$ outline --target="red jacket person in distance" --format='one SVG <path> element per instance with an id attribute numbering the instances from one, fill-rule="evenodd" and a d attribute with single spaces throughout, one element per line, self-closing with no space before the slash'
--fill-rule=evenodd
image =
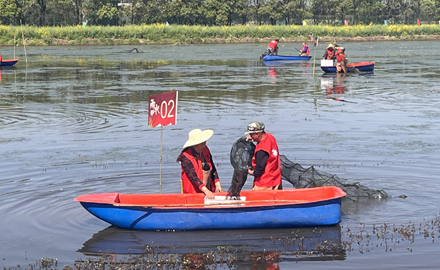
<path id="1" fill-rule="evenodd" d="M 281 174 L 281 164 L 279 152 L 276 140 L 273 135 L 265 131 L 265 125 L 261 122 L 255 121 L 250 123 L 247 127 L 248 138 L 257 143 L 252 162 L 253 169 L 249 167 L 248 173 L 254 176 L 253 190 L 265 190 L 282 189 L 281 182 L 282 181 Z"/>
<path id="2" fill-rule="evenodd" d="M 214 134 L 213 130 L 208 130 L 194 129 L 189 132 L 189 138 L 183 147 L 183 150 L 177 160 L 181 165 L 182 170 L 181 177 L 182 177 L 183 193 L 204 193 L 210 200 L 215 198 L 214 192 L 222 192 L 223 190 L 221 186 L 218 174 L 209 149 L 206 145 L 206 141 Z"/>
<path id="3" fill-rule="evenodd" d="M 278 53 L 278 45 L 277 47 L 279 40 L 277 39 L 273 39 L 268 45 L 268 47 L 266 53 L 268 55 L 277 55 Z"/>
<path id="4" fill-rule="evenodd" d="M 309 56 L 309 48 L 306 42 L 304 42 L 302 43 L 303 47 L 299 55 L 302 56 Z"/>

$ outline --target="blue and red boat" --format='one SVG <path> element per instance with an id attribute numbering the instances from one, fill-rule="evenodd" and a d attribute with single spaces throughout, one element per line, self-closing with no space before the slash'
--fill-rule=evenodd
<path id="1" fill-rule="evenodd" d="M 347 72 L 358 72 L 356 71 L 363 72 L 370 72 L 374 71 L 374 62 L 359 62 L 355 63 L 347 64 Z M 337 73 L 337 71 L 336 64 L 334 60 L 321 60 L 321 69 L 326 73 Z"/>
<path id="2" fill-rule="evenodd" d="M 341 213 L 341 199 L 345 196 L 345 192 L 338 187 L 328 186 L 324 187 L 260 191 L 242 191 L 239 198 L 233 198 L 227 197 L 227 192 L 217 193 L 216 199 L 207 200 L 204 194 L 133 194 L 105 193 L 84 195 L 74 198 L 90 213 L 104 221 L 121 228 L 139 230 L 195 230 L 218 229 L 248 229 L 304 227 L 333 225 L 340 223 Z"/>
<path id="3" fill-rule="evenodd" d="M 265 61 L 287 61 L 285 60 L 292 61 L 290 60 L 296 61 L 300 61 L 311 60 L 309 59 L 313 56 L 304 56 L 286 55 L 266 55 L 262 58 L 264 62 Z"/>
<path id="4" fill-rule="evenodd" d="M 7 66 L 13 66 L 20 60 L 18 59 L 2 59 L 0 62 L 0 66 L 2 67 Z"/>

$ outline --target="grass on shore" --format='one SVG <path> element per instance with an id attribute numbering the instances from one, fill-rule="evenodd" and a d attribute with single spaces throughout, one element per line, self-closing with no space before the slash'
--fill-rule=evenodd
<path id="1" fill-rule="evenodd" d="M 278 38 L 283 42 L 300 42 L 306 40 L 311 32 L 314 37 L 319 37 L 322 42 L 338 40 L 343 41 L 395 40 L 404 40 L 437 39 L 440 35 L 440 25 L 363 25 L 343 26 L 309 25 L 302 26 L 294 25 L 282 25 L 278 26 L 264 25 L 259 26 L 255 25 L 217 26 L 197 26 L 155 24 L 151 25 L 109 26 L 70 26 L 60 27 L 10 26 L 0 25 L 0 45 L 23 45 L 23 37 L 27 45 L 111 45 L 162 44 L 207 44 L 267 42 L 270 38 Z"/>

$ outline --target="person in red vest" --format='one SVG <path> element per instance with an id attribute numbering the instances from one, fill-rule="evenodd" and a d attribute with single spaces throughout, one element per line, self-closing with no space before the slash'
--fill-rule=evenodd
<path id="1" fill-rule="evenodd" d="M 324 55 L 323 58 L 324 59 L 328 60 L 335 59 L 335 52 L 334 45 L 330 43 L 329 45 L 328 43 L 328 46 Z"/>
<path id="2" fill-rule="evenodd" d="M 279 40 L 277 39 L 273 39 L 268 45 L 268 47 L 266 51 L 266 55 L 277 55 L 278 53 L 278 45 L 277 47 Z"/>
<path id="3" fill-rule="evenodd" d="M 200 129 L 194 129 L 189 132 L 189 138 L 183 147 L 183 150 L 177 160 L 181 165 L 182 171 L 181 175 L 182 179 L 182 183 L 183 193 L 204 193 L 210 200 L 215 198 L 214 192 L 223 192 L 220 182 L 218 174 L 209 149 L 206 145 L 207 140 L 213 135 L 214 131 L 209 129 L 203 131 Z"/>
<path id="4" fill-rule="evenodd" d="M 337 70 L 338 74 L 340 72 L 347 73 L 346 65 L 346 61 L 345 48 L 335 44 L 335 54 L 337 61 Z"/>
<path id="5" fill-rule="evenodd" d="M 281 180 L 281 164 L 279 152 L 275 137 L 271 134 L 265 131 L 265 127 L 264 123 L 257 121 L 253 121 L 247 127 L 247 132 L 250 136 L 246 137 L 257 143 L 252 161 L 252 168 L 248 168 L 248 173 L 254 176 L 253 190 L 269 190 L 282 189 Z"/>
<path id="6" fill-rule="evenodd" d="M 300 53 L 300 56 L 309 56 L 309 48 L 306 42 L 304 42 L 302 43 L 303 47 Z"/>

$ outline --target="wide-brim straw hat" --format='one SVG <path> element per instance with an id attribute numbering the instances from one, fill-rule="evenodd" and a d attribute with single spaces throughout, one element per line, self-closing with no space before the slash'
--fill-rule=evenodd
<path id="1" fill-rule="evenodd" d="M 185 144 L 184 144 L 183 148 L 185 148 L 199 144 L 204 142 L 211 138 L 214 132 L 213 130 L 208 129 L 203 131 L 200 129 L 194 129 L 189 132 L 189 138 Z"/>
<path id="2" fill-rule="evenodd" d="M 333 48 L 334 46 L 334 45 L 330 43 L 331 44 L 328 44 L 327 48 Z"/>

